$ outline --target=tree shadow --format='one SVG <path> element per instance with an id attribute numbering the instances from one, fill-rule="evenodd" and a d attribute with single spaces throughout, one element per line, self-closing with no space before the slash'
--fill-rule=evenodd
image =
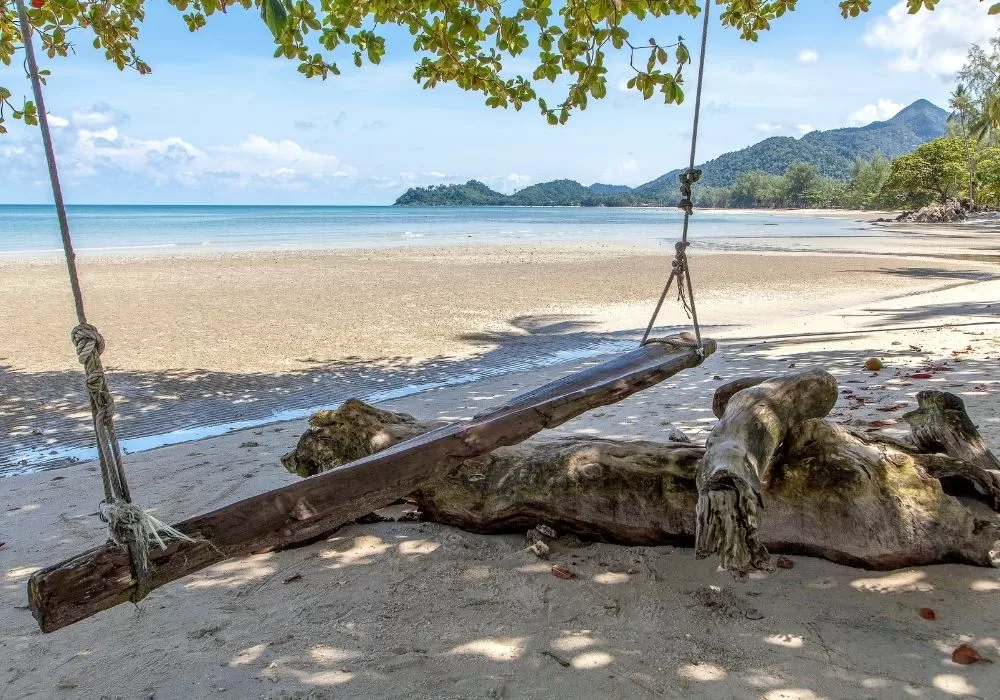
<path id="1" fill-rule="evenodd" d="M 544 314 L 512 318 L 513 331 L 464 335 L 461 340 L 476 347 L 471 356 L 416 358 L 392 355 L 373 359 L 304 357 L 301 369 L 280 373 L 239 373 L 195 368 L 142 371 L 108 368 L 108 381 L 115 399 L 117 431 L 127 452 L 217 435 L 236 429 L 305 417 L 318 409 L 335 406 L 352 397 L 375 403 L 440 387 L 455 386 L 502 375 L 604 356 L 632 349 L 638 341 L 638 330 L 603 331 L 582 315 Z M 51 468 L 94 457 L 91 417 L 80 371 L 21 372 L 0 364 L 0 384 L 6 388 L 0 399 L 0 475 Z M 667 327 L 656 329 L 660 335 L 678 331 Z"/>

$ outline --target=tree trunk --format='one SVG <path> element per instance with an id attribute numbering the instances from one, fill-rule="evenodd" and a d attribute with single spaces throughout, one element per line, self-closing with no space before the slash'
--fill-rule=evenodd
<path id="1" fill-rule="evenodd" d="M 809 370 L 770 380 L 735 393 L 729 400 L 723 415 L 708 437 L 705 457 L 698 472 L 698 490 L 696 552 L 698 559 L 718 553 L 723 567 L 741 575 L 755 569 L 766 569 L 770 567 L 768 551 L 758 538 L 760 512 L 763 507 L 763 489 L 768 485 L 777 450 L 792 428 L 806 420 L 825 417 L 836 403 L 838 392 L 837 381 L 823 370 Z"/>
<path id="2" fill-rule="evenodd" d="M 1000 519 L 982 504 L 965 502 L 945 493 L 934 473 L 958 473 L 963 479 L 962 462 L 946 456 L 922 454 L 913 448 L 885 437 L 853 432 L 819 419 L 801 421 L 788 431 L 780 460 L 774 465 L 762 493 L 769 506 L 758 533 L 761 542 L 775 552 L 816 555 L 838 563 L 873 569 L 889 569 L 948 561 L 997 566 Z M 412 495 L 425 519 L 483 533 L 521 532 L 544 523 L 564 534 L 628 545 L 693 544 L 696 532 L 697 476 L 707 450 L 695 444 L 538 436 L 531 440 L 462 462 L 457 468 L 424 484 Z M 346 433 L 338 436 L 333 430 L 309 431 L 285 465 L 306 460 L 315 465 L 319 454 L 333 467 L 356 454 L 343 446 L 363 444 L 382 432 L 378 422 L 386 416 L 397 426 L 401 414 L 390 414 L 359 404 L 335 423 Z"/>

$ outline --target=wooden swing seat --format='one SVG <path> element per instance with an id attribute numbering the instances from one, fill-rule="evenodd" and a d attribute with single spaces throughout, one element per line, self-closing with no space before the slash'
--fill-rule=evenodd
<path id="1" fill-rule="evenodd" d="M 327 472 L 178 523 L 175 528 L 197 541 L 171 541 L 165 549 L 151 548 L 151 590 L 228 558 L 304 545 L 327 535 L 343 525 L 414 492 L 423 481 L 448 471 L 461 461 L 521 442 L 544 429 L 553 428 L 593 408 L 613 404 L 689 368 L 696 367 L 717 348 L 714 340 L 703 339 L 700 348 L 691 340 L 680 336 L 651 342 L 598 365 L 553 381 L 475 416 L 470 421 L 451 424 Z M 29 607 L 44 633 L 54 631 L 117 605 L 137 598 L 137 589 L 128 552 L 110 542 L 34 573 L 28 581 Z"/>

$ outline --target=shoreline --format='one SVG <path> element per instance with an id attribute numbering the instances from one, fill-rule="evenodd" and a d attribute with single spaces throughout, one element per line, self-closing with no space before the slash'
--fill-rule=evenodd
<path id="1" fill-rule="evenodd" d="M 405 223 L 414 230 L 407 230 L 391 217 L 386 221 L 386 237 L 364 238 L 373 234 L 368 222 L 357 231 L 363 242 L 346 235 L 342 241 L 337 238 L 349 228 L 331 235 L 314 219 L 300 239 L 278 228 L 277 238 L 260 237 L 255 227 L 260 225 L 259 219 L 248 223 L 237 214 L 231 219 L 232 226 L 248 225 L 248 236 L 234 235 L 232 230 L 208 227 L 203 241 L 183 234 L 178 239 L 163 238 L 161 231 L 148 242 L 126 236 L 118 246 L 105 233 L 89 247 L 77 241 L 79 258 L 90 260 L 164 258 L 258 254 L 324 254 L 408 250 L 416 252 L 444 247 L 609 247 L 648 250 L 671 248 L 679 231 L 672 227 L 680 221 L 675 208 L 661 207 L 656 210 L 671 215 L 669 220 L 653 224 L 643 218 L 625 221 L 595 221 L 592 230 L 590 217 L 519 222 L 487 219 L 476 223 L 481 229 L 446 228 L 438 238 L 425 219 Z M 869 238 L 894 249 L 906 250 L 906 238 L 929 235 L 972 240 L 1000 240 L 1000 224 L 916 224 L 874 223 L 875 219 L 894 212 L 879 211 L 810 209 L 702 209 L 697 212 L 731 217 L 735 223 L 746 217 L 772 217 L 789 230 L 739 224 L 737 233 L 726 233 L 725 221 L 705 222 L 710 228 L 699 231 L 698 217 L 693 220 L 692 243 L 695 249 L 782 250 L 820 249 L 822 241 L 840 241 L 832 253 L 866 252 Z M 31 248 L 0 251 L 0 266 L 62 259 L 62 252 L 56 241 L 45 237 L 46 242 Z M 101 230 L 91 216 L 83 219 L 88 237 Z M 844 226 L 809 228 L 808 221 L 844 222 Z M 330 226 L 354 226 L 333 217 Z M 794 220 L 803 222 L 803 233 L 794 231 Z M 36 222 L 27 229 L 39 235 Z M 564 225 L 568 230 L 554 229 L 552 225 Z M 254 209 L 235 205 L 234 210 Z M 858 224 L 854 229 L 847 222 Z"/>
<path id="2" fill-rule="evenodd" d="M 222 432 L 232 427 L 269 425 L 284 416 L 301 416 L 349 398 L 402 396 L 563 363 L 627 345 L 639 337 L 674 256 L 631 246 L 457 246 L 416 250 L 222 254 L 129 259 L 80 259 L 80 267 L 91 316 L 109 342 L 104 359 L 117 402 L 125 448 L 131 450 Z M 981 298 L 980 287 L 999 277 L 995 267 L 878 252 L 696 251 L 691 252 L 692 273 L 704 330 L 722 341 L 777 324 L 800 323 L 836 308 L 878 307 L 902 296 L 960 287 Z M 62 261 L 1 264 L 0 294 L 13 302 L 0 311 L 0 324 L 9 329 L 8 347 L 0 358 L 0 379 L 14 390 L 0 399 L 0 473 L 88 458 L 89 425 L 78 367 L 66 337 L 73 320 Z M 659 319 L 658 335 L 686 328 L 687 320 L 671 299 Z"/>

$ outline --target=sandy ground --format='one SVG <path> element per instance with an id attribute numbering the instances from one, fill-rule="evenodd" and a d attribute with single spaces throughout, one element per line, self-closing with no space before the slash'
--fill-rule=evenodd
<path id="1" fill-rule="evenodd" d="M 353 525 L 310 547 L 220 564 L 155 592 L 138 606 L 125 605 L 52 635 L 40 635 L 25 607 L 24 584 L 33 569 L 79 552 L 104 538 L 96 512 L 101 487 L 92 464 L 78 464 L 54 472 L 4 479 L 0 525 L 0 698 L 180 698 L 209 697 L 264 698 L 875 698 L 1000 697 L 998 664 L 955 665 L 949 651 L 965 640 L 999 663 L 998 571 L 951 564 L 875 574 L 798 557 L 793 568 L 737 584 L 686 549 L 594 545 L 557 551 L 554 559 L 578 571 L 578 579 L 562 581 L 524 550 L 523 536 L 485 537 L 427 523 Z M 627 251 L 541 251 L 428 251 L 412 265 L 383 252 L 367 260 L 342 254 L 198 260 L 147 262 L 137 270 L 108 260 L 86 262 L 95 319 L 114 342 L 114 364 L 127 368 L 199 367 L 280 373 L 298 357 L 330 358 L 352 353 L 371 358 L 477 352 L 544 321 L 553 335 L 589 328 L 605 331 L 639 328 L 644 320 L 654 272 L 662 273 L 665 258 Z M 696 258 L 702 316 L 722 347 L 705 365 L 611 407 L 600 409 L 560 427 L 561 432 L 652 439 L 675 426 L 701 441 L 712 426 L 711 393 L 722 380 L 788 368 L 825 367 L 869 402 L 837 405 L 833 417 L 858 426 L 899 414 L 875 410 L 887 406 L 913 407 L 916 390 L 932 387 L 957 392 L 993 448 L 1000 447 L 1000 278 L 995 267 L 939 261 L 862 256 L 703 254 Z M 277 459 L 292 447 L 305 422 L 300 420 L 129 456 L 134 493 L 161 518 L 174 521 L 292 481 Z M 7 265 L 0 276 L 0 296 L 16 295 L 0 313 L 9 372 L 27 374 L 73 368 L 60 349 L 68 325 L 58 267 Z M 424 393 L 384 404 L 422 417 L 459 419 L 574 368 L 562 365 Z M 860 367 L 867 356 L 884 357 L 886 369 L 874 377 Z M 452 293 L 435 298 L 433 284 L 447 268 Z M 328 281 L 330 273 L 360 286 L 351 294 Z M 907 376 L 931 366 L 947 366 L 922 381 Z M 925 605 L 939 615 L 932 623 L 916 614 Z M 236 323 L 249 308 L 259 324 Z M 499 263 L 503 270 L 484 283 L 482 275 Z M 190 274 L 183 285 L 172 279 L 181 268 Z M 667 322 L 682 319 L 670 305 Z"/>

